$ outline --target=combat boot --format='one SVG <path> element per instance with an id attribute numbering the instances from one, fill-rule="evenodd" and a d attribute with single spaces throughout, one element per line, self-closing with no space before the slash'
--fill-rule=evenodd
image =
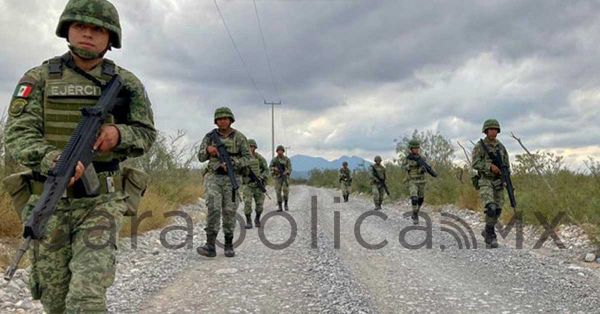
<path id="1" fill-rule="evenodd" d="M 284 200 L 284 203 L 285 211 L 289 211 L 288 202 L 288 200 Z"/>
<path id="2" fill-rule="evenodd" d="M 200 255 L 207 257 L 215 257 L 216 255 L 215 243 L 217 234 L 207 234 L 207 238 L 206 243 L 204 246 L 200 247 L 197 248 L 197 253 Z"/>
<path id="3" fill-rule="evenodd" d="M 245 229 L 252 229 L 253 227 L 252 225 L 251 214 L 246 214 L 246 222 Z"/>
<path id="4" fill-rule="evenodd" d="M 349 196 L 350 195 L 346 194 L 344 196 L 344 202 L 348 202 L 349 198 Z"/>
<path id="5" fill-rule="evenodd" d="M 412 221 L 414 225 L 418 225 L 419 221 L 419 217 L 417 212 L 415 211 L 413 211 L 412 214 L 411 219 L 412 217 Z"/>
<path id="6" fill-rule="evenodd" d="M 494 226 L 490 226 L 486 225 L 484 231 L 483 229 L 481 233 L 484 238 L 486 244 L 486 248 L 496 248 L 499 246 L 498 245 L 494 228 Z"/>
<path id="7" fill-rule="evenodd" d="M 261 218 L 261 213 L 256 213 L 256 216 L 254 220 L 255 227 L 259 228 L 261 227 L 260 216 Z"/>
<path id="8" fill-rule="evenodd" d="M 233 241 L 233 235 L 225 235 L 224 251 L 224 255 L 227 257 L 234 257 L 235 255 L 235 254 L 232 241 Z"/>
<path id="9" fill-rule="evenodd" d="M 282 202 L 278 202 L 278 210 L 276 211 L 281 212 L 283 211 L 282 205 Z"/>

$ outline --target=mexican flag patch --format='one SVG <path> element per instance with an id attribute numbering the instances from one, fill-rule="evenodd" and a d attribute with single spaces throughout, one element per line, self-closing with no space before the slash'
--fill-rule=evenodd
<path id="1" fill-rule="evenodd" d="M 22 84 L 18 85 L 15 91 L 14 97 L 24 98 L 28 98 L 30 95 L 33 89 L 32 85 L 28 84 Z"/>

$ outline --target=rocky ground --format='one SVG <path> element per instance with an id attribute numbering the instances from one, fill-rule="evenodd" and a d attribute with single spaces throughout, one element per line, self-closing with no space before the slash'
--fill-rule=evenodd
<path id="1" fill-rule="evenodd" d="M 578 227 L 561 225 L 558 234 L 568 249 L 558 251 L 550 238 L 539 251 L 531 249 L 543 230 L 525 226 L 523 249 L 515 249 L 514 231 L 501 241 L 501 248 L 488 251 L 481 241 L 480 231 L 483 225 L 479 214 L 447 206 L 435 209 L 425 208 L 424 213 L 431 221 L 431 248 L 409 249 L 410 245 L 426 242 L 425 231 L 411 230 L 412 224 L 403 214 L 411 209 L 405 202 L 385 206 L 381 216 L 367 216 L 358 229 L 356 221 L 373 207 L 367 198 L 353 197 L 349 203 L 334 203 L 338 191 L 293 185 L 289 218 L 296 224 L 294 242 L 284 248 L 271 248 L 264 243 L 280 244 L 291 238 L 294 229 L 283 216 L 274 216 L 264 225 L 264 240 L 256 228 L 247 231 L 235 258 L 225 258 L 221 249 L 214 260 L 197 256 L 195 249 L 205 241 L 202 223 L 195 223 L 191 237 L 185 231 L 167 231 L 166 243 L 176 244 L 191 240 L 192 246 L 175 249 L 166 248 L 161 239 L 161 229 L 136 238 L 137 249 L 129 238 L 121 240 L 117 280 L 108 293 L 109 310 L 115 313 L 176 313 L 185 312 L 236 313 L 383 313 L 428 312 L 461 313 L 600 312 L 600 271 L 595 263 L 583 263 L 585 255 L 596 250 Z M 2 283 L 0 290 L 0 312 L 42 313 L 39 302 L 31 301 L 26 285 L 27 270 L 21 270 L 10 284 Z M 182 209 L 193 217 L 199 217 L 204 211 L 202 203 Z M 371 244 L 387 241 L 381 249 L 366 249 L 359 239 Z M 465 235 L 455 238 L 449 230 L 459 225 Z M 316 216 L 311 209 L 311 198 L 317 196 Z M 185 220 L 177 217 L 173 225 L 184 226 Z M 273 210 L 273 203 L 267 202 L 267 210 Z M 475 242 L 471 237 L 469 229 L 473 231 Z M 426 226 L 423 218 L 419 227 Z"/>

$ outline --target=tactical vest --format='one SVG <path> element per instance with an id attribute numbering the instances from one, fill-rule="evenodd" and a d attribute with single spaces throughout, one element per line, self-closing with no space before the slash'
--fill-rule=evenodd
<path id="1" fill-rule="evenodd" d="M 425 172 L 423 168 L 419 165 L 417 161 L 411 160 L 407 160 L 408 166 L 409 166 L 408 173 L 409 178 L 415 180 L 424 180 L 425 178 Z"/>
<path id="2" fill-rule="evenodd" d="M 56 57 L 48 61 L 48 74 L 45 81 L 43 105 L 44 117 L 44 136 L 47 141 L 59 149 L 64 149 L 70 137 L 81 119 L 81 109 L 85 107 L 90 107 L 95 105 L 99 98 L 103 88 L 99 84 L 104 84 L 114 76 L 116 66 L 112 61 L 104 59 L 102 66 L 102 76 L 95 82 L 83 76 L 65 65 L 64 57 Z M 111 161 L 117 157 L 112 153 L 107 153 L 97 154 L 94 161 L 105 162 Z M 114 123 L 114 118 L 111 114 L 105 123 Z"/>
<path id="3" fill-rule="evenodd" d="M 250 184 L 255 185 L 255 183 L 250 183 L 250 171 L 251 171 L 258 177 L 260 177 L 261 173 L 260 166 L 260 161 L 258 153 L 256 153 L 255 158 L 251 156 L 246 170 L 244 173 L 243 183 L 246 184 Z"/>
<path id="4" fill-rule="evenodd" d="M 500 141 L 497 141 L 496 145 L 490 144 L 483 140 L 476 143 L 479 145 L 484 145 L 490 153 L 500 156 L 503 162 L 506 162 L 508 158 L 505 154 L 505 149 L 503 145 Z M 480 153 L 487 162 L 492 163 L 492 160 L 482 147 L 479 147 Z M 501 176 L 493 174 L 489 176 L 482 172 L 480 175 L 487 178 L 492 179 L 497 179 Z"/>
<path id="5" fill-rule="evenodd" d="M 371 165 L 372 169 L 371 171 L 375 170 L 375 171 L 381 179 L 386 180 L 385 169 L 382 165 L 378 166 L 375 164 Z M 378 182 L 374 177 L 372 183 L 376 183 Z"/>
<path id="6" fill-rule="evenodd" d="M 260 165 L 260 159 L 258 153 L 256 153 L 256 156 L 251 158 L 249 165 L 250 170 L 255 174 L 255 175 L 260 176 L 261 172 Z"/>
<path id="7" fill-rule="evenodd" d="M 219 135 L 220 140 L 224 145 L 227 151 L 231 157 L 237 157 L 241 156 L 240 148 L 235 139 L 236 138 L 235 133 L 231 133 L 228 137 L 224 138 Z M 211 157 L 209 163 L 209 169 L 213 166 L 219 163 L 219 157 Z M 211 145 L 216 145 L 211 139 Z M 211 133 L 208 133 L 207 136 L 211 136 L 212 130 Z M 225 173 L 219 173 L 222 174 L 227 174 Z M 236 132 L 238 131 L 233 131 Z"/>

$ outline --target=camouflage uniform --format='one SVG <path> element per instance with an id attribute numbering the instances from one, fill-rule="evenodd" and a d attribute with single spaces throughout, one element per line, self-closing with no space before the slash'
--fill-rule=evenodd
<path id="1" fill-rule="evenodd" d="M 291 161 L 288 157 L 284 156 L 280 157 L 276 156 L 271 160 L 270 166 L 273 176 L 275 180 L 275 189 L 277 197 L 278 206 L 280 211 L 282 210 L 282 201 L 285 205 L 285 210 L 289 210 L 288 206 L 289 188 L 289 176 L 291 175 L 292 169 Z M 281 150 L 285 151 L 284 147 L 280 145 L 277 147 L 277 151 Z M 280 166 L 283 170 L 283 173 L 279 170 Z"/>
<path id="2" fill-rule="evenodd" d="M 339 171 L 339 180 L 344 200 L 346 203 L 348 201 L 349 195 L 351 192 L 352 178 L 350 169 L 347 167 L 347 163 L 344 163 L 344 165 Z"/>
<path id="3" fill-rule="evenodd" d="M 477 171 L 479 178 L 478 183 L 480 198 L 485 208 L 486 231 L 490 237 L 490 241 L 495 242 L 496 238 L 494 227 L 498 220 L 504 203 L 504 196 L 503 192 L 504 188 L 500 175 L 494 174 L 491 170 L 492 161 L 482 146 L 482 142 L 487 148 L 489 152 L 500 156 L 503 163 L 510 167 L 509 156 L 507 151 L 503 144 L 498 140 L 491 141 L 487 136 L 476 144 L 472 153 L 473 169 Z M 484 133 L 491 128 L 496 128 L 500 131 L 500 125 L 496 120 L 490 119 L 484 123 L 483 131 Z"/>
<path id="4" fill-rule="evenodd" d="M 244 207 L 244 211 L 247 221 L 247 229 L 252 227 L 251 221 L 252 207 L 253 199 L 256 205 L 255 212 L 256 212 L 255 221 L 256 227 L 260 227 L 260 217 L 263 211 L 263 206 L 265 195 L 260 189 L 257 184 L 251 181 L 249 174 L 251 170 L 259 180 L 266 182 L 269 174 L 269 171 L 266 159 L 262 155 L 257 152 L 255 152 L 254 156 L 251 155 L 248 167 L 244 171 L 243 183 L 244 183 L 243 193 Z M 252 139 L 248 141 L 250 146 L 257 147 L 256 142 Z"/>
<path id="5" fill-rule="evenodd" d="M 424 201 L 425 185 L 426 184 L 425 177 L 425 169 L 419 165 L 417 161 L 405 158 L 402 165 L 402 168 L 407 171 L 408 177 L 409 193 L 410 193 L 412 209 L 413 209 L 413 220 L 418 220 L 418 213 Z M 409 149 L 413 149 L 420 148 L 420 143 L 414 139 L 409 142 Z M 425 157 L 419 155 L 421 159 L 425 161 Z"/>
<path id="6" fill-rule="evenodd" d="M 33 195 L 21 213 L 21 219 L 26 222 L 39 197 L 40 190 L 32 187 L 44 185 L 41 181 L 65 146 L 80 118 L 79 108 L 93 106 L 100 95 L 101 87 L 115 74 L 121 75 L 124 83 L 124 89 L 121 95 L 126 105 L 115 111 L 109 122 L 118 128 L 120 135 L 119 144 L 109 153 L 99 154 L 94 161 L 100 181 L 109 184 L 107 178 L 120 178 L 119 163 L 130 157 L 140 156 L 149 150 L 156 137 L 151 106 L 143 85 L 133 74 L 106 59 L 99 65 L 87 73 L 88 78 L 77 72 L 71 54 L 67 53 L 61 57 L 54 58 L 26 72 L 19 82 L 10 106 L 5 139 L 8 153 L 20 164 L 31 169 L 36 175 L 35 181 L 31 181 Z M 105 293 L 114 280 L 118 235 L 124 213 L 128 210 L 125 200 L 128 196 L 117 184 L 115 192 L 106 187 L 100 196 L 88 197 L 75 191 L 80 181 L 68 190 L 69 196 L 61 199 L 48 223 L 43 241 L 34 241 L 34 247 L 30 252 L 32 267 L 30 275 L 30 287 L 34 299 L 40 299 L 47 313 L 82 312 L 106 312 Z M 112 48 L 120 47 L 120 28 L 116 9 L 108 2 L 101 0 L 70 0 L 62 14 L 57 31 L 58 36 L 66 37 L 66 30 L 71 22 L 78 21 L 106 28 L 110 32 Z"/>
<path id="7" fill-rule="evenodd" d="M 206 149 L 210 146 L 217 146 L 211 138 L 212 131 L 203 138 L 199 149 L 198 158 L 200 162 L 208 162 L 204 179 L 206 198 L 206 203 L 208 212 L 207 219 L 207 224 L 204 230 L 206 231 L 208 245 L 212 245 L 212 249 L 214 249 L 214 244 L 220 228 L 222 214 L 222 224 L 225 240 L 225 246 L 229 247 L 232 242 L 236 221 L 236 213 L 239 203 L 239 195 L 235 194 L 235 202 L 232 198 L 233 191 L 231 182 L 226 172 L 221 168 L 215 169 L 220 163 L 219 158 L 210 155 Z M 231 157 L 234 167 L 237 183 L 240 184 L 241 172 L 248 164 L 250 157 L 247 139 L 242 133 L 235 129 L 231 128 L 231 133 L 226 137 L 219 133 L 220 140 L 225 146 L 227 151 Z M 223 107 L 216 110 L 215 115 L 215 121 L 220 118 L 227 117 L 234 121 L 233 115 L 228 108 Z"/>
<path id="8" fill-rule="evenodd" d="M 380 164 L 372 164 L 371 167 L 371 171 L 369 171 L 371 181 L 372 191 L 374 204 L 376 210 L 380 210 L 383 202 L 383 198 L 385 191 L 382 183 L 375 177 L 374 172 L 376 172 L 381 179 L 385 181 L 386 179 L 386 169 Z M 381 157 L 376 156 L 374 161 L 381 161 Z"/>

